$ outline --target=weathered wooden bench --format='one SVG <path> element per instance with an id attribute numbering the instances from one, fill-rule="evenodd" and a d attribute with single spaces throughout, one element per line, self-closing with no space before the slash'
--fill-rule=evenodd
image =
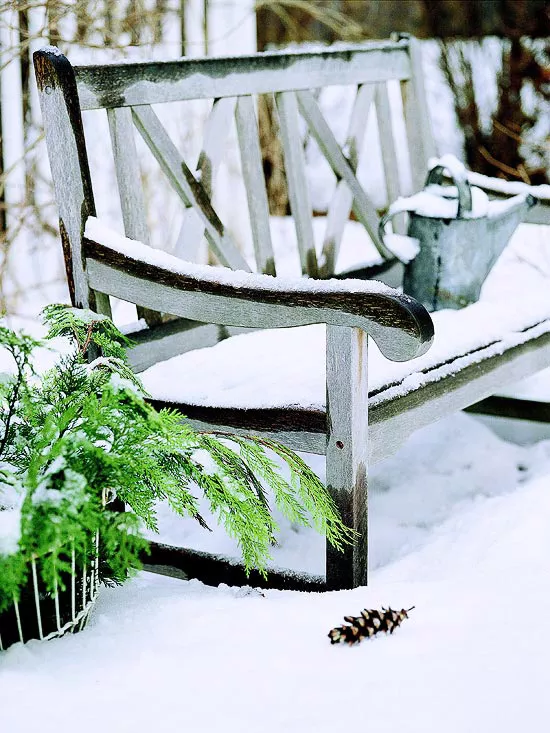
<path id="1" fill-rule="evenodd" d="M 361 540 L 342 555 L 328 547 L 325 578 L 273 571 L 268 581 L 275 587 L 316 589 L 351 587 L 367 583 L 367 466 L 394 451 L 411 432 L 450 413 L 485 399 L 502 386 L 550 365 L 550 305 L 539 301 L 517 308 L 482 301 L 459 312 L 430 315 L 418 302 L 378 283 L 345 278 L 332 279 L 340 243 L 351 211 L 383 258 L 393 257 L 378 239 L 379 215 L 356 176 L 370 106 L 376 107 L 389 201 L 403 193 L 391 120 L 388 83 L 401 84 L 412 188 L 422 188 L 428 158 L 434 153 L 416 41 L 405 39 L 317 51 L 279 52 L 243 57 L 73 67 L 56 48 L 35 53 L 35 67 L 60 218 L 60 230 L 73 303 L 111 314 L 110 296 L 136 304 L 148 321 L 129 334 L 138 344 L 128 354 L 157 404 L 174 404 L 198 428 L 270 435 L 295 449 L 327 455 L 326 481 L 347 523 L 359 531 Z M 254 100 L 258 93 L 275 96 L 289 197 L 303 278 L 277 278 Z M 180 258 L 150 248 L 134 131 L 141 135 L 184 205 Z M 220 137 L 235 117 L 256 262 L 245 258 L 211 204 L 212 186 L 221 155 Z M 81 112 L 106 108 L 126 237 L 111 230 L 96 214 Z M 213 100 L 197 167 L 183 158 L 151 105 L 194 99 Z M 322 247 L 314 239 L 300 124 L 301 116 L 337 177 Z M 163 572 L 180 572 L 211 582 L 245 583 L 242 567 L 202 553 L 153 543 L 152 563 Z M 337 143 L 312 91 L 332 85 L 351 85 L 356 95 L 345 145 Z M 187 261 L 185 256 L 203 236 L 223 269 Z M 159 312 L 177 317 L 164 322 L 154 315 Z M 374 343 L 367 364 L 367 334 Z"/>

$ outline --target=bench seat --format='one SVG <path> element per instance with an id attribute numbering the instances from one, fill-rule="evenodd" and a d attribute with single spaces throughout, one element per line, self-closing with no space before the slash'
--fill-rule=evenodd
<path id="1" fill-rule="evenodd" d="M 304 327 L 256 331 L 231 337 L 211 347 L 196 350 L 160 362 L 139 374 L 156 405 L 176 405 L 197 427 L 206 429 L 211 425 L 271 434 L 294 448 L 324 454 L 326 430 L 325 407 L 325 325 L 318 324 Z M 407 434 L 434 419 L 432 412 L 437 409 L 441 416 L 486 398 L 499 388 L 492 373 L 499 368 L 502 377 L 503 362 L 508 362 L 508 381 L 522 378 L 533 371 L 532 361 L 539 352 L 541 369 L 545 366 L 548 355 L 542 356 L 540 347 L 550 340 L 550 302 L 539 295 L 520 302 L 478 302 L 461 311 L 443 311 L 433 314 L 435 341 L 427 353 L 410 362 L 390 361 L 382 355 L 372 340 L 369 350 L 369 423 L 371 427 L 371 462 L 390 454 Z M 387 440 L 391 423 L 396 431 L 395 440 Z M 408 418 L 403 426 L 397 418 L 406 414 Z M 468 385 L 473 375 L 478 379 Z"/>
<path id="2" fill-rule="evenodd" d="M 547 366 L 550 355 L 550 304 L 544 290 L 534 288 L 530 295 L 522 292 L 512 297 L 509 286 L 506 291 L 488 288 L 483 299 L 461 310 L 446 310 L 431 314 L 435 333 L 431 348 L 412 360 L 395 361 L 385 357 L 371 338 L 368 356 L 370 461 L 376 461 L 390 454 L 414 430 L 457 409 L 463 409 L 497 392 L 502 385 L 517 381 Z M 250 330 L 203 348 L 195 348 L 141 370 L 142 380 L 155 406 L 174 406 L 198 428 L 267 434 L 293 448 L 323 454 L 326 448 L 326 351 L 325 324 L 314 324 L 295 327 Z M 198 276 L 214 285 L 225 283 L 244 289 L 252 278 L 260 287 L 276 287 L 289 296 L 296 287 L 357 293 L 372 289 L 383 293 L 388 289 L 381 283 L 353 280 L 324 282 L 257 276 L 220 268 L 193 265 L 118 234 L 91 216 L 86 225 L 85 251 L 91 256 L 87 268 L 92 281 L 122 293 L 119 273 L 152 265 L 159 281 L 169 276 L 177 286 L 179 276 Z M 135 286 L 131 272 L 125 277 L 132 294 Z M 136 286 L 143 291 L 144 281 Z"/>
<path id="3" fill-rule="evenodd" d="M 189 352 L 156 364 L 140 374 L 146 388 L 158 401 L 215 407 L 250 409 L 290 408 L 325 410 L 325 325 L 319 324 L 287 329 L 271 329 L 234 336 L 214 346 Z M 522 315 L 512 307 L 507 310 L 497 304 L 479 302 L 462 311 L 441 311 L 432 315 L 435 326 L 435 341 L 427 353 L 411 362 L 394 362 L 385 358 L 373 342 L 369 352 L 369 390 L 371 406 L 392 399 L 456 372 L 473 363 L 478 363 L 550 330 L 550 302 L 537 299 Z"/>

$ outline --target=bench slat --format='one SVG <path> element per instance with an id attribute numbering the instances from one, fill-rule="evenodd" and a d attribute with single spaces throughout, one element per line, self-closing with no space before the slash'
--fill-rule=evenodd
<path id="1" fill-rule="evenodd" d="M 208 197 L 182 158 L 167 132 L 153 110 L 147 106 L 132 108 L 135 125 L 166 175 L 173 188 L 180 197 L 185 205 L 191 204 L 201 218 L 205 227 L 207 238 L 213 251 L 223 265 L 236 269 L 250 271 L 249 267 L 212 207 Z"/>
<path id="2" fill-rule="evenodd" d="M 150 244 L 149 233 L 145 212 L 145 201 L 141 184 L 140 172 L 134 136 L 134 127 L 132 121 L 132 114 L 130 108 L 119 108 L 117 109 L 108 109 L 107 113 L 120 200 L 125 233 L 127 237 L 140 241 L 146 244 Z"/>
<path id="3" fill-rule="evenodd" d="M 228 136 L 235 105 L 235 99 L 231 98 L 215 99 L 205 124 L 202 148 L 198 160 L 197 169 L 200 173 L 201 184 L 208 196 L 212 197 L 212 187 L 214 179 L 225 150 L 225 144 Z M 201 218 L 193 207 L 189 206 L 185 211 L 181 228 L 176 242 L 175 255 L 189 261 L 196 261 L 199 248 L 204 234 L 205 228 Z"/>
<path id="4" fill-rule="evenodd" d="M 284 157 L 285 170 L 291 211 L 293 215 L 295 225 L 302 272 L 312 277 L 318 277 L 318 266 L 312 224 L 312 211 L 305 167 L 304 152 L 299 128 L 298 107 L 296 96 L 294 92 L 284 92 L 276 95 L 276 98 Z"/>
<path id="5" fill-rule="evenodd" d="M 197 169 L 201 174 L 200 180 L 207 194 L 211 197 L 214 178 L 224 154 L 233 116 L 235 111 L 236 99 L 229 97 L 215 99 L 210 113 L 204 125 L 204 134 L 202 148 L 198 158 Z"/>
<path id="6" fill-rule="evenodd" d="M 268 588 L 309 592 L 322 592 L 326 590 L 325 577 L 271 567 L 267 579 L 256 570 L 246 572 L 243 563 L 223 556 L 151 541 L 149 545 L 149 552 L 143 554 L 143 569 L 158 574 L 183 579 L 196 578 L 204 584 L 218 586 L 221 582 L 231 586 L 250 586 L 254 588 Z"/>
<path id="7" fill-rule="evenodd" d="M 179 61 L 79 66 L 75 67 L 80 103 L 83 110 L 111 107 L 130 106 L 209 98 L 280 92 L 301 89 L 319 88 L 323 86 L 379 82 L 390 79 L 404 80 L 410 78 L 411 66 L 408 54 L 408 41 L 396 41 L 370 42 L 363 48 L 355 46 L 301 52 L 269 52 L 240 57 L 185 59 Z"/>
<path id="8" fill-rule="evenodd" d="M 357 218 L 364 226 L 380 254 L 386 259 L 394 259 L 393 254 L 379 241 L 378 232 L 379 219 L 375 208 L 368 198 L 334 136 L 311 93 L 302 91 L 296 93 L 300 110 L 319 146 L 337 177 L 345 181 L 353 195 L 353 210 Z"/>
<path id="9" fill-rule="evenodd" d="M 174 250 L 175 255 L 187 261 L 197 261 L 199 249 L 205 233 L 205 228 L 202 219 L 193 207 L 189 206 L 184 208 L 183 218 L 177 238 Z"/>
<path id="10" fill-rule="evenodd" d="M 353 195 L 347 183 L 341 180 L 337 184 L 336 188 L 328 208 L 327 223 L 322 252 L 322 276 L 327 277 L 334 273 L 345 227 L 353 205 Z M 350 166 L 355 174 L 363 147 L 369 111 L 374 98 L 375 86 L 371 84 L 365 84 L 358 87 L 349 123 L 344 150 Z"/>
<path id="11" fill-rule="evenodd" d="M 396 149 L 393 126 L 393 117 L 390 103 L 388 87 L 386 83 L 376 84 L 376 98 L 375 102 L 383 165 L 388 201 L 388 206 L 402 194 L 399 172 L 399 167 Z M 394 219 L 393 230 L 400 234 L 406 234 L 408 230 L 404 216 L 399 216 Z"/>
<path id="12" fill-rule="evenodd" d="M 107 114 L 120 201 L 125 233 L 127 237 L 150 244 L 149 230 L 147 224 L 145 202 L 134 135 L 131 110 L 127 108 L 107 109 Z M 144 318 L 150 326 L 161 321 L 160 313 L 138 307 L 137 314 L 139 318 Z"/>
<path id="13" fill-rule="evenodd" d="M 428 160 L 436 155 L 435 143 L 433 138 L 430 117 L 427 107 L 422 65 L 422 53 L 417 40 L 410 38 L 409 43 L 409 49 L 412 72 L 411 78 L 402 82 L 401 87 L 411 169 L 413 191 L 418 191 L 423 188 L 428 168 Z"/>
<path id="14" fill-rule="evenodd" d="M 236 120 L 243 177 L 247 195 L 249 215 L 253 239 L 257 271 L 275 276 L 276 272 L 269 222 L 269 207 L 265 185 L 262 162 L 262 156 L 259 143 L 259 132 L 254 107 L 254 102 L 251 96 L 238 97 L 236 109 Z"/>

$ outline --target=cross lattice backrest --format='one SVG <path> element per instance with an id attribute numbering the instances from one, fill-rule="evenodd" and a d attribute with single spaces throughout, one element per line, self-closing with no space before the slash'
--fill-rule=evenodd
<path id="1" fill-rule="evenodd" d="M 136 129 L 157 161 L 184 207 L 177 254 L 189 259 L 203 235 L 217 260 L 228 267 L 276 274 L 257 117 L 257 94 L 272 95 L 277 113 L 290 208 L 294 221 L 302 273 L 314 277 L 332 276 L 346 221 L 351 215 L 362 224 L 383 257 L 391 256 L 378 237 L 378 211 L 356 175 L 360 156 L 370 156 L 365 148 L 365 133 L 370 109 L 375 106 L 388 202 L 403 194 L 399 166 L 406 163 L 398 155 L 387 83 L 401 83 L 410 172 L 413 188 L 422 186 L 427 160 L 434 151 L 426 109 L 417 41 L 405 37 L 400 40 L 311 51 L 272 52 L 243 57 L 190 59 L 168 62 L 128 63 L 73 67 L 78 97 L 80 111 L 106 109 L 126 236 L 146 242 L 150 241 L 135 138 Z M 236 127 L 243 181 L 245 185 L 256 268 L 251 267 L 212 205 L 212 185 L 225 150 L 225 141 L 233 119 Z M 211 100 L 211 110 L 204 127 L 204 138 L 198 161 L 185 160 L 152 105 L 188 100 Z M 335 175 L 336 183 L 329 206 L 322 249 L 315 249 L 311 202 L 307 181 L 303 135 L 304 123 Z M 318 103 L 317 90 L 336 85 L 354 86 L 355 97 L 344 143 L 338 142 Z M 81 174 L 87 200 L 87 214 L 96 212 L 86 163 L 79 150 Z M 45 76 L 41 85 L 39 61 L 36 70 L 46 109 L 48 88 Z M 57 182 L 58 200 L 63 197 L 63 185 Z M 51 132 L 46 129 L 51 159 L 52 155 Z"/>
<path id="2" fill-rule="evenodd" d="M 424 177 L 427 151 L 425 120 L 421 120 L 421 102 L 409 39 L 391 43 L 370 43 L 361 48 L 260 54 L 248 57 L 82 67 L 75 67 L 81 110 L 105 107 L 108 116 L 126 231 L 126 235 L 148 241 L 143 198 L 133 132 L 134 125 L 157 160 L 187 211 L 180 240 L 194 242 L 205 233 L 211 249 L 221 263 L 233 268 L 248 269 L 248 265 L 211 205 L 212 182 L 224 151 L 224 143 L 233 114 L 236 122 L 244 183 L 246 188 L 257 271 L 276 274 L 271 238 L 254 95 L 262 93 L 275 94 L 291 212 L 295 221 L 302 272 L 314 276 L 319 274 L 319 263 L 313 240 L 312 211 L 308 191 L 299 119 L 303 118 L 339 181 L 331 202 L 322 256 L 324 276 L 332 274 L 335 254 L 351 209 L 378 245 L 378 214 L 355 175 L 359 157 L 363 152 L 366 124 L 372 104 L 376 109 L 389 200 L 401 194 L 399 166 L 392 126 L 387 81 L 396 79 L 402 83 L 412 171 Z M 196 168 L 184 159 L 150 105 L 192 99 L 214 99 L 204 130 L 204 142 Z M 358 88 L 344 146 L 338 144 L 311 90 L 337 84 L 352 84 Z"/>

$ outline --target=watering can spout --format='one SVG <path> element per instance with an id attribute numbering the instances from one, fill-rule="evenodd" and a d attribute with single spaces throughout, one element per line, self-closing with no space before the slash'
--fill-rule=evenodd
<path id="1" fill-rule="evenodd" d="M 530 209 L 538 203 L 538 199 L 529 193 L 522 193 L 507 199 L 490 201 L 487 212 L 489 218 L 494 219 L 505 218 L 511 222 L 517 222 L 516 227 L 520 223 Z"/>
<path id="2" fill-rule="evenodd" d="M 487 228 L 491 243 L 491 248 L 493 255 L 489 267 L 491 267 L 507 245 L 518 226 L 525 218 L 529 210 L 539 202 L 532 194 L 523 193 L 506 200 L 493 201 L 489 202 Z"/>

